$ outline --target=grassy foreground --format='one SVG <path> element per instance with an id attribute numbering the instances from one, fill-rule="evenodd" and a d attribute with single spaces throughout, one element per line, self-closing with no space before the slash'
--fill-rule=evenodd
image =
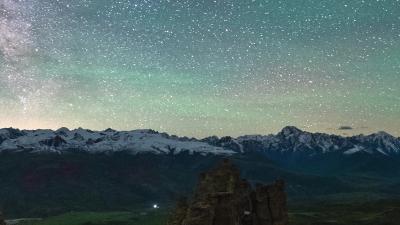
<path id="1" fill-rule="evenodd" d="M 400 220 L 400 201 L 376 201 L 378 202 L 362 203 L 330 204 L 316 204 L 292 206 L 289 214 L 291 225 L 398 225 Z M 164 225 L 168 214 L 165 210 L 149 210 L 145 212 L 135 211 L 137 212 L 73 212 L 64 214 L 57 216 L 46 218 L 40 221 L 26 221 L 18 224 L 21 225 Z"/>
<path id="2" fill-rule="evenodd" d="M 289 212 L 290 219 L 290 224 L 293 225 L 396 225 L 400 224 L 400 201 L 373 201 L 375 202 L 361 203 L 329 204 L 318 204 L 302 207 L 297 206 Z"/>
<path id="3" fill-rule="evenodd" d="M 166 217 L 166 213 L 162 212 L 150 211 L 152 212 L 73 212 L 64 214 L 57 216 L 46 218 L 40 221 L 27 221 L 17 224 L 20 225 L 160 225 L 164 224 Z"/>

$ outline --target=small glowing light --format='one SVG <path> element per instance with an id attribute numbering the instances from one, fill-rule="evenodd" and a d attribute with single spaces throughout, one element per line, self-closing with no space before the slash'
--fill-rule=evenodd
<path id="1" fill-rule="evenodd" d="M 154 204 L 153 207 L 154 209 L 158 209 L 160 207 L 156 204 Z"/>

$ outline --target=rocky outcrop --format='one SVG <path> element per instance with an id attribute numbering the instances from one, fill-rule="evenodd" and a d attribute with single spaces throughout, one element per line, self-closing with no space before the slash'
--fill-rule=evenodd
<path id="1" fill-rule="evenodd" d="M 284 181 L 278 181 L 271 185 L 257 185 L 254 190 L 248 181 L 241 179 L 239 171 L 230 161 L 226 160 L 214 169 L 206 173 L 200 175 L 200 179 L 193 198 L 190 202 L 183 200 L 179 201 L 175 210 L 168 221 L 168 225 L 288 225 L 288 217 L 286 203 L 286 195 L 284 191 Z"/>
<path id="2" fill-rule="evenodd" d="M 176 207 L 173 214 L 171 215 L 169 219 L 168 224 L 174 224 L 172 225 L 182 224 L 182 221 L 185 219 L 188 207 L 188 202 L 186 198 L 183 198 L 179 199 L 176 205 Z"/>
<path id="3" fill-rule="evenodd" d="M 0 225 L 6 225 L 2 212 L 0 212 Z"/>

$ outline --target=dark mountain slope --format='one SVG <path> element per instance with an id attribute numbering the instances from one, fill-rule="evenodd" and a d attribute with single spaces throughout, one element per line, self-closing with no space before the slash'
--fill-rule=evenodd
<path id="1" fill-rule="evenodd" d="M 2 153 L 0 159 L 0 207 L 4 208 L 6 214 L 12 216 L 34 216 L 55 214 L 67 211 L 108 210 L 125 210 L 135 207 L 149 207 L 155 202 L 164 205 L 174 201 L 181 196 L 186 195 L 192 191 L 199 173 L 208 169 L 223 157 L 214 155 L 204 156 L 197 154 L 162 155 L 148 154 L 133 155 L 125 153 L 116 153 L 111 155 L 101 154 L 73 153 L 60 155 L 56 154 L 34 154 L 24 153 L 8 154 Z M 356 190 L 339 179 L 311 175 L 299 174 L 281 169 L 269 161 L 258 155 L 247 155 L 233 156 L 234 162 L 241 168 L 244 177 L 248 179 L 253 183 L 260 182 L 270 182 L 278 178 L 286 179 L 289 195 L 293 198 L 302 198 L 312 196 L 319 196 L 341 192 L 352 192 Z"/>

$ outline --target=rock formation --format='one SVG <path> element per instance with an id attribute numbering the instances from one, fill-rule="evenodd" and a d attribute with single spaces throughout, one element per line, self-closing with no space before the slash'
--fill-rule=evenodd
<path id="1" fill-rule="evenodd" d="M 0 225 L 6 225 L 2 212 L 0 210 Z"/>
<path id="2" fill-rule="evenodd" d="M 168 221 L 168 225 L 288 225 L 288 216 L 286 204 L 286 195 L 284 191 L 284 181 L 278 181 L 271 185 L 257 185 L 254 190 L 248 181 L 241 179 L 239 171 L 230 161 L 226 160 L 214 169 L 206 173 L 201 174 L 199 182 L 194 195 L 190 202 L 184 199 L 179 201 L 175 210 Z"/>

